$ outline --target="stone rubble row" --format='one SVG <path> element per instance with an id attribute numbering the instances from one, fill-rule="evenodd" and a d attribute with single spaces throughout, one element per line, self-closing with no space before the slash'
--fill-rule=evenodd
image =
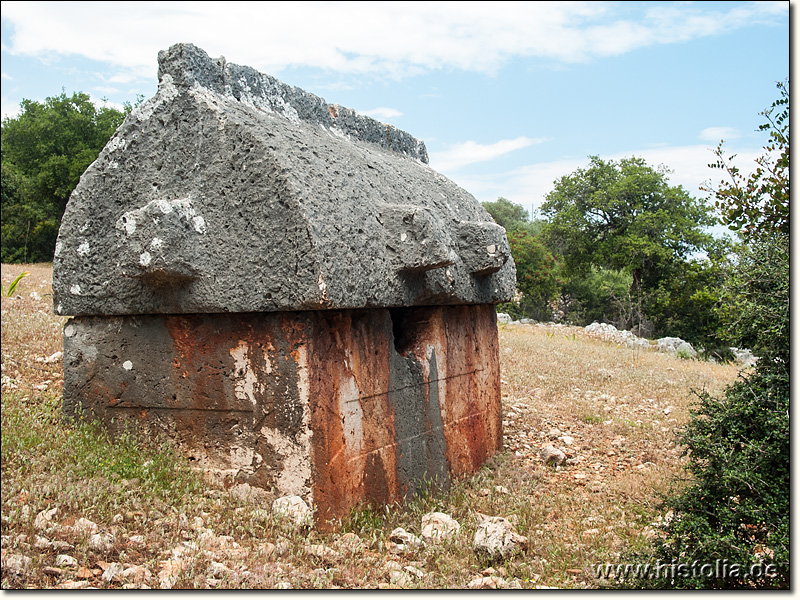
<path id="1" fill-rule="evenodd" d="M 612 324 L 595 322 L 583 328 L 586 334 L 595 338 L 633 348 L 644 348 L 686 358 L 696 358 L 698 353 L 691 344 L 677 337 L 669 337 L 659 338 L 653 345 L 649 340 L 637 336 L 632 332 L 618 329 Z M 758 359 L 748 348 L 729 347 L 733 354 L 735 364 L 743 368 L 753 366 Z M 557 327 L 564 327 L 564 324 L 549 323 L 545 324 L 526 318 L 514 321 L 507 313 L 497 313 L 497 323 L 513 325 L 543 325 Z"/>

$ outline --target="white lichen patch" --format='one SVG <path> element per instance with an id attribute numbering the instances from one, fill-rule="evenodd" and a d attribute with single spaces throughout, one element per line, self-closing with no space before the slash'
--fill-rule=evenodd
<path id="1" fill-rule="evenodd" d="M 192 218 L 192 223 L 196 232 L 202 234 L 206 233 L 206 227 L 204 219 L 202 216 L 197 215 Z"/>
<path id="2" fill-rule="evenodd" d="M 149 252 L 145 251 L 140 255 L 139 261 L 140 265 L 146 267 L 150 265 L 152 258 L 151 254 Z"/>
<path id="3" fill-rule="evenodd" d="M 204 218 L 197 213 L 193 206 L 191 197 L 168 200 L 164 198 L 159 198 L 152 200 L 140 208 L 124 212 L 115 223 L 116 230 L 124 231 L 129 237 L 136 231 L 138 223 L 145 223 L 149 222 L 158 223 L 160 215 L 167 215 L 173 213 L 177 213 L 180 219 L 186 221 L 196 233 L 204 234 L 207 228 Z M 160 238 L 155 238 L 158 242 L 162 243 Z"/>
<path id="4" fill-rule="evenodd" d="M 75 331 L 75 327 L 71 324 L 70 324 L 65 327 L 64 332 L 64 336 L 68 338 L 70 338 L 74 336 L 76 332 Z"/>
<path id="5" fill-rule="evenodd" d="M 156 237 L 152 240 L 150 244 L 150 248 L 155 251 L 160 251 L 163 245 L 163 241 L 161 239 Z"/>
<path id="6" fill-rule="evenodd" d="M 79 295 L 81 294 L 81 290 L 80 285 L 76 284 L 73 284 L 70 288 L 70 293 L 73 295 Z"/>
<path id="7" fill-rule="evenodd" d="M 325 281 L 322 273 L 320 272 L 318 276 L 318 286 L 320 290 L 322 299 L 327 301 L 328 297 L 327 290 L 327 285 Z"/>
<path id="8" fill-rule="evenodd" d="M 54 255 L 56 257 L 60 257 L 63 245 L 60 241 L 57 241 L 55 246 Z"/>
<path id="9" fill-rule="evenodd" d="M 129 360 L 127 360 L 123 362 L 122 366 L 124 370 L 128 371 L 132 370 L 133 366 L 133 363 Z"/>

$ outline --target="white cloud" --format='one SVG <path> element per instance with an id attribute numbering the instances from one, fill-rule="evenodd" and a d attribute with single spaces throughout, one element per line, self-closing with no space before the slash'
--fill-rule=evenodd
<path id="1" fill-rule="evenodd" d="M 20 108 L 19 103 L 10 102 L 4 96 L 0 98 L 0 112 L 3 119 L 7 118 L 13 118 L 17 116 L 20 112 Z"/>
<path id="2" fill-rule="evenodd" d="M 116 88 L 108 86 L 97 86 L 92 89 L 102 94 L 114 94 L 119 93 L 119 90 Z"/>
<path id="3" fill-rule="evenodd" d="M 554 182 L 561 177 L 570 174 L 579 168 L 588 167 L 589 157 L 567 157 L 558 160 L 535 163 L 506 172 L 476 176 L 456 173 L 448 176 L 471 193 L 480 201 L 494 201 L 501 196 L 530 210 L 537 210 L 544 201 L 546 195 L 554 189 Z M 707 198 L 707 193 L 700 190 L 700 185 L 710 181 L 716 186 L 724 178 L 721 171 L 709 168 L 708 164 L 714 161 L 713 148 L 705 145 L 666 147 L 638 150 L 600 157 L 606 160 L 618 160 L 634 156 L 643 158 L 651 167 L 665 166 L 673 172 L 667 175 L 670 185 L 681 185 L 691 195 L 698 198 Z M 754 160 L 763 153 L 761 149 L 730 147 L 730 152 L 736 154 L 735 163 L 746 177 L 754 166 Z"/>
<path id="4" fill-rule="evenodd" d="M 356 111 L 360 114 L 380 120 L 389 120 L 400 117 L 403 113 L 396 109 L 387 107 L 380 107 L 365 111 Z"/>
<path id="5" fill-rule="evenodd" d="M 2 18 L 15 27 L 8 52 L 52 61 L 70 53 L 113 64 L 132 76 L 154 76 L 156 53 L 179 41 L 191 41 L 215 57 L 223 54 L 231 61 L 274 73 L 289 66 L 311 66 L 344 73 L 372 73 L 400 77 L 443 68 L 493 73 L 512 57 L 540 57 L 560 62 L 586 61 L 656 44 L 670 44 L 727 32 L 756 23 L 784 22 L 788 17 L 788 2 L 739 3 L 732 8 L 697 9 L 695 3 L 673 3 L 667 6 L 604 2 L 516 2 L 466 3 L 434 2 L 421 3 L 383 2 L 353 4 L 336 2 L 257 3 L 225 2 L 46 3 L 42 2 L 4 2 Z"/>
<path id="6" fill-rule="evenodd" d="M 731 140 L 741 137 L 737 129 L 730 127 L 710 127 L 701 131 L 699 137 L 700 139 L 717 144 L 722 140 Z"/>
<path id="7" fill-rule="evenodd" d="M 508 153 L 544 141 L 544 139 L 533 139 L 522 136 L 511 140 L 501 140 L 492 144 L 479 144 L 473 141 L 468 141 L 454 146 L 447 151 L 434 152 L 430 154 L 430 164 L 432 168 L 442 172 L 455 171 L 467 165 L 491 160 Z"/>
<path id="8" fill-rule="evenodd" d="M 90 95 L 90 100 L 96 107 L 101 108 L 113 108 L 121 112 L 124 110 L 124 106 L 121 103 L 108 101 L 109 100 L 97 99 Z"/>
<path id="9" fill-rule="evenodd" d="M 1 79 L 10 81 L 14 79 L 8 74 L 4 72 L 2 72 L 1 74 L 0 72 L 0 77 Z"/>

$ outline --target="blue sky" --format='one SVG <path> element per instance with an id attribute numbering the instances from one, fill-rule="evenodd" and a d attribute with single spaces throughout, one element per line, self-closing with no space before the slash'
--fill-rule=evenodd
<path id="1" fill-rule="evenodd" d="M 697 196 L 706 196 L 697 187 L 704 181 L 721 177 L 706 167 L 713 159 L 711 151 L 722 138 L 741 166 L 748 168 L 766 140 L 756 129 L 763 119 L 757 114 L 777 98 L 776 82 L 789 76 L 789 2 L 364 2 L 2 2 L 2 114 L 14 116 L 23 98 L 39 100 L 65 92 L 82 91 L 116 105 L 153 95 L 157 88 L 157 52 L 177 42 L 192 42 L 213 56 L 256 68 L 322 97 L 397 126 L 426 141 L 431 165 L 484 202 L 502 196 L 531 210 L 539 206 L 557 178 L 587 164 L 590 154 L 612 159 L 640 155 L 652 166 L 665 165 L 674 171 L 669 180 Z"/>

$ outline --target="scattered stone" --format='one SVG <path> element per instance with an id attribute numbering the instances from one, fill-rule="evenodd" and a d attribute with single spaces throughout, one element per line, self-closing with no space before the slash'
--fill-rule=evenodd
<path id="1" fill-rule="evenodd" d="M 272 506 L 272 512 L 274 516 L 284 523 L 298 527 L 311 526 L 313 514 L 311 510 L 305 502 L 300 496 L 285 496 L 274 500 Z"/>
<path id="2" fill-rule="evenodd" d="M 348 554 L 354 554 L 363 551 L 366 547 L 363 541 L 354 533 L 348 532 L 336 540 L 335 544 L 339 551 Z"/>
<path id="3" fill-rule="evenodd" d="M 495 492 L 502 494 L 508 494 L 511 492 L 506 487 L 498 485 L 494 487 Z"/>
<path id="4" fill-rule="evenodd" d="M 413 585 L 414 581 L 413 577 L 409 573 L 404 570 L 392 569 L 389 573 L 389 580 L 391 584 L 403 588 L 407 588 Z"/>
<path id="5" fill-rule="evenodd" d="M 54 518 L 58 511 L 57 507 L 48 510 L 44 510 L 38 513 L 34 521 L 34 528 L 37 530 L 44 530 L 51 526 Z"/>
<path id="6" fill-rule="evenodd" d="M 427 514 L 422 517 L 422 523 L 421 536 L 424 541 L 428 543 L 433 543 L 438 542 L 458 534 L 460 527 L 459 523 L 448 515 L 440 512 L 433 512 Z"/>
<path id="7" fill-rule="evenodd" d="M 138 535 L 133 535 L 128 537 L 128 540 L 130 544 L 135 545 L 141 545 L 139 546 L 145 545 L 144 539 L 144 535 L 140 535 L 136 534 Z"/>
<path id="8" fill-rule="evenodd" d="M 88 543 L 91 549 L 101 552 L 107 552 L 112 549 L 116 540 L 114 535 L 110 533 L 98 533 L 91 536 Z"/>
<path id="9" fill-rule="evenodd" d="M 406 531 L 402 528 L 396 528 L 391 532 L 389 537 L 391 543 L 395 544 L 395 547 L 391 549 L 401 553 L 423 547 L 425 544 L 423 540 L 415 535 Z"/>
<path id="10" fill-rule="evenodd" d="M 547 435 L 550 439 L 554 440 L 560 438 L 558 437 L 562 435 L 562 433 L 559 429 L 555 428 L 551 428 L 548 433 Z"/>
<path id="11" fill-rule="evenodd" d="M 42 570 L 43 574 L 53 576 L 60 576 L 63 572 L 63 570 L 57 567 L 45 566 Z"/>
<path id="12" fill-rule="evenodd" d="M 206 571 L 207 577 L 211 578 L 222 579 L 229 576 L 233 571 L 225 565 L 221 563 L 212 560 Z"/>
<path id="13" fill-rule="evenodd" d="M 117 582 L 121 582 L 123 578 L 123 573 L 125 569 L 121 563 L 115 562 L 110 564 L 104 569 L 101 577 L 104 582 L 109 583 L 113 581 Z"/>
<path id="14" fill-rule="evenodd" d="M 426 574 L 420 569 L 411 565 L 408 565 L 404 567 L 407 572 L 411 573 L 414 577 L 418 579 L 422 579 Z"/>
<path id="15" fill-rule="evenodd" d="M 273 497 L 271 494 L 262 488 L 254 487 L 247 483 L 242 483 L 234 485 L 230 488 L 229 492 L 232 496 L 245 502 L 257 504 L 269 502 Z"/>
<path id="16" fill-rule="evenodd" d="M 474 579 L 468 583 L 468 589 L 507 589 L 509 584 L 502 578 L 494 575 L 486 577 L 479 577 Z"/>
<path id="17" fill-rule="evenodd" d="M 275 585 L 275 589 L 282 589 L 284 590 L 293 589 L 293 587 L 290 582 L 283 581 L 281 582 L 280 582 Z"/>
<path id="18" fill-rule="evenodd" d="M 144 566 L 133 566 L 125 569 L 122 573 L 122 579 L 127 582 L 132 582 L 135 584 L 141 584 L 149 580 L 153 577 L 152 572 Z"/>
<path id="19" fill-rule="evenodd" d="M 77 559 L 69 555 L 61 554 L 56 557 L 56 565 L 63 567 L 73 567 L 78 565 Z"/>
<path id="20" fill-rule="evenodd" d="M 80 535 L 92 535 L 98 532 L 98 526 L 93 522 L 89 520 L 82 517 L 76 521 L 72 527 L 73 532 Z"/>
<path id="21" fill-rule="evenodd" d="M 178 579 L 178 578 L 187 565 L 185 561 L 181 559 L 169 559 L 158 564 L 161 569 L 158 574 L 159 586 L 162 589 L 172 589 Z"/>
<path id="22" fill-rule="evenodd" d="M 22 576 L 29 570 L 32 562 L 31 558 L 21 554 L 15 554 L 9 553 L 2 556 L 2 570 L 6 573 L 16 576 Z"/>
<path id="23" fill-rule="evenodd" d="M 540 458 L 545 464 L 552 465 L 561 465 L 566 461 L 567 457 L 562 451 L 552 445 L 548 445 L 540 451 Z"/>
<path id="24" fill-rule="evenodd" d="M 497 322 L 501 324 L 506 324 L 510 323 L 512 319 L 511 319 L 510 315 L 509 315 L 505 313 L 497 313 Z"/>
<path id="25" fill-rule="evenodd" d="M 730 347 L 731 352 L 734 354 L 734 361 L 738 366 L 745 367 L 755 366 L 759 358 L 752 354 L 751 350 L 744 348 Z"/>
<path id="26" fill-rule="evenodd" d="M 59 584 L 58 588 L 61 589 L 73 590 L 78 589 L 92 589 L 88 581 L 76 581 L 70 580 Z"/>
<path id="27" fill-rule="evenodd" d="M 118 513 L 119 514 L 115 514 L 112 518 L 112 523 L 115 524 L 120 524 L 124 522 L 124 517 L 123 515 Z"/>
<path id="28" fill-rule="evenodd" d="M 476 513 L 480 521 L 474 537 L 473 548 L 477 554 L 493 559 L 506 557 L 518 550 L 521 545 L 527 544 L 529 539 L 516 533 L 512 523 L 507 519 L 503 517 L 484 515 L 480 513 Z"/>
<path id="29" fill-rule="evenodd" d="M 283 538 L 279 538 L 276 543 L 275 548 L 275 554 L 280 557 L 281 556 L 285 556 L 291 552 L 291 543 L 287 539 Z"/>
<path id="30" fill-rule="evenodd" d="M 657 340 L 656 345 L 657 351 L 672 354 L 670 355 L 685 357 L 696 358 L 697 354 L 692 345 L 677 337 L 665 337 Z"/>
<path id="31" fill-rule="evenodd" d="M 94 575 L 91 569 L 84 567 L 78 567 L 75 577 L 78 579 L 91 579 Z"/>
<path id="32" fill-rule="evenodd" d="M 565 435 L 558 438 L 563 443 L 566 445 L 572 445 L 574 442 L 574 438 L 570 436 Z"/>

